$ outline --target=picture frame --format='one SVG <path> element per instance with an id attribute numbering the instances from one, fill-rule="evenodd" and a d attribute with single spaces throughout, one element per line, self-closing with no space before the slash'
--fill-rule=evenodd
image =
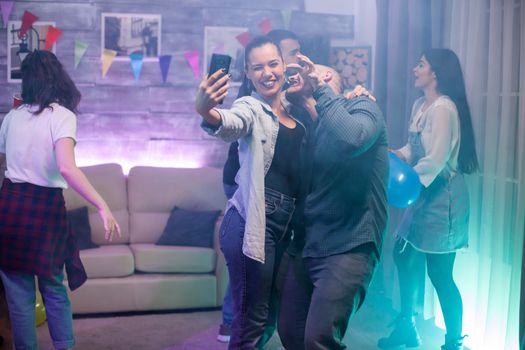
<path id="1" fill-rule="evenodd" d="M 162 30 L 161 15 L 157 14 L 117 13 L 102 13 L 101 18 L 101 46 L 102 52 L 106 49 L 115 50 L 117 54 L 114 60 L 119 61 L 130 61 L 129 54 L 136 53 L 143 53 L 143 61 L 158 61 L 161 51 L 161 36 Z"/>
<path id="2" fill-rule="evenodd" d="M 18 53 L 21 49 L 21 45 L 25 44 L 28 50 L 32 51 L 36 49 L 44 49 L 49 26 L 56 26 L 56 22 L 49 22 L 39 21 L 35 22 L 23 37 L 19 39 L 18 35 L 23 21 L 8 21 L 7 28 L 7 81 L 10 83 L 21 83 L 21 75 L 20 71 L 21 65 L 21 61 Z M 56 54 L 56 44 L 54 44 L 51 51 Z"/>
<path id="3" fill-rule="evenodd" d="M 207 74 L 209 69 L 210 60 L 213 53 L 226 54 L 231 56 L 232 60 L 229 73 L 233 76 L 230 81 L 230 85 L 235 86 L 239 86 L 242 81 L 244 73 L 244 48 L 237 38 L 237 36 L 247 32 L 249 28 L 241 27 L 230 27 L 206 26 L 204 32 L 204 47 L 203 70 L 203 74 Z"/>
<path id="4" fill-rule="evenodd" d="M 362 85 L 367 89 L 371 89 L 372 55 L 372 51 L 370 46 L 357 46 L 345 47 L 337 46 L 332 48 L 331 46 L 329 64 L 341 75 L 343 91 L 351 90 L 355 88 L 356 85 Z"/>

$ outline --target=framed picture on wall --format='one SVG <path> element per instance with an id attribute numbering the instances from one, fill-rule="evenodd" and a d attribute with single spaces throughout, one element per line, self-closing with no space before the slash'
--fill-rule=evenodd
<path id="1" fill-rule="evenodd" d="M 341 76 L 344 90 L 352 90 L 357 85 L 361 85 L 368 89 L 371 89 L 371 73 L 372 69 L 371 48 L 370 46 L 356 46 L 354 47 L 332 47 L 330 55 L 330 64 Z"/>
<path id="2" fill-rule="evenodd" d="M 21 21 L 8 21 L 7 32 L 7 81 L 13 83 L 21 83 L 21 77 L 20 71 L 21 65 L 21 58 L 24 54 L 37 49 L 44 49 L 47 36 L 48 28 L 50 25 L 55 26 L 56 22 L 35 22 L 22 38 L 19 37 L 20 28 L 22 23 Z M 51 52 L 56 53 L 56 43 L 52 48 Z"/>
<path id="3" fill-rule="evenodd" d="M 101 48 L 113 50 L 117 52 L 115 60 L 129 60 L 129 55 L 133 53 L 142 53 L 145 61 L 157 61 L 161 51 L 161 15 L 152 14 L 120 13 L 102 13 L 101 36 Z"/>
<path id="4" fill-rule="evenodd" d="M 231 84 L 239 86 L 242 81 L 244 69 L 244 48 L 237 38 L 237 36 L 247 32 L 249 28 L 239 27 L 224 27 L 206 26 L 204 33 L 204 49 L 203 72 L 207 73 L 209 69 L 209 62 L 213 53 L 227 54 L 231 56 L 232 60 L 230 68 L 230 72 L 232 75 Z"/>

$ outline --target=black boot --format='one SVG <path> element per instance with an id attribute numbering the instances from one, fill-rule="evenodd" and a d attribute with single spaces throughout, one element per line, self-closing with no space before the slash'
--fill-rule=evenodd
<path id="1" fill-rule="evenodd" d="M 399 315 L 394 322 L 392 322 L 391 326 L 394 325 L 394 329 L 388 337 L 382 338 L 378 340 L 378 347 L 382 349 L 387 349 L 396 347 L 401 345 L 405 345 L 407 347 L 419 347 L 421 344 L 421 340 L 415 325 L 415 316 L 405 316 Z"/>
<path id="2" fill-rule="evenodd" d="M 465 336 L 463 336 L 462 337 L 450 339 L 447 334 L 445 337 L 445 343 L 442 347 L 441 345 L 441 350 L 462 350 L 463 348 L 463 338 L 464 340 Z"/>

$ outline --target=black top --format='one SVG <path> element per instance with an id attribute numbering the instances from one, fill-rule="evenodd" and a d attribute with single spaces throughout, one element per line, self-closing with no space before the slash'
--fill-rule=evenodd
<path id="1" fill-rule="evenodd" d="M 295 128 L 289 128 L 280 123 L 273 157 L 271 165 L 265 177 L 265 186 L 284 194 L 296 198 L 298 194 L 300 185 L 299 176 L 300 176 L 299 155 L 301 144 L 304 134 L 304 129 L 297 122 Z"/>
<path id="2" fill-rule="evenodd" d="M 223 169 L 223 183 L 229 185 L 236 185 L 235 178 L 238 171 L 240 167 L 239 161 L 238 150 L 238 145 L 239 145 L 237 141 L 231 143 L 228 152 L 228 156 Z"/>

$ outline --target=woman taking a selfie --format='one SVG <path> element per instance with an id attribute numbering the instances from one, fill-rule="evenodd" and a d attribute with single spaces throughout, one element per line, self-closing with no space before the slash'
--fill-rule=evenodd
<path id="1" fill-rule="evenodd" d="M 305 134 L 304 126 L 290 115 L 282 100 L 282 86 L 285 80 L 285 67 L 279 47 L 267 38 L 259 37 L 252 40 L 245 48 L 245 71 L 249 89 L 255 91 L 252 96 L 247 96 L 237 99 L 230 109 L 216 109 L 217 104 L 225 98 L 228 92 L 230 77 L 219 71 L 205 77 L 200 84 L 196 98 L 196 110 L 203 118 L 203 129 L 227 142 L 239 141 L 239 154 L 240 168 L 235 181 L 240 186 L 228 203 L 221 230 L 221 248 L 227 261 L 234 304 L 234 316 L 232 326 L 232 334 L 229 345 L 229 349 L 254 349 L 261 338 L 267 321 L 269 304 L 275 289 L 274 281 L 279 262 L 288 242 L 287 231 L 295 206 L 295 199 L 299 190 L 299 153 L 301 142 Z"/>

